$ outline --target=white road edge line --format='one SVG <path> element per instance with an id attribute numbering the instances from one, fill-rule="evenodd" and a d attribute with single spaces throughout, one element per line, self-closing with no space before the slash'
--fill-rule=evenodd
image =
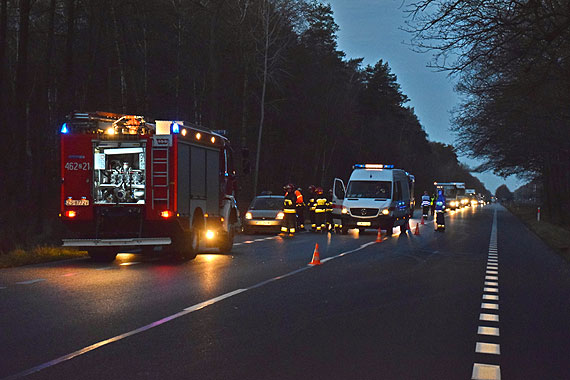
<path id="1" fill-rule="evenodd" d="M 211 299 L 186 308 L 179 312 L 126 333 L 101 341 L 71 353 L 4 378 L 0 380 L 12 380 L 21 378 L 72 359 L 76 357 L 87 353 L 101 347 L 129 337 L 148 330 L 188 314 L 194 312 L 243 292 L 263 286 L 267 284 L 290 276 L 314 267 L 308 265 L 289 273 L 269 279 L 257 284 L 244 289 L 238 289 Z M 341 253 L 335 256 L 320 261 L 330 260 L 344 256 L 361 250 L 376 243 L 377 242 L 373 241 L 362 245 L 355 249 Z"/>
<path id="2" fill-rule="evenodd" d="M 16 284 L 21 285 L 26 285 L 33 284 L 39 282 L 46 281 L 46 279 L 41 279 L 42 278 L 38 279 L 30 280 L 26 281 L 16 282 Z"/>

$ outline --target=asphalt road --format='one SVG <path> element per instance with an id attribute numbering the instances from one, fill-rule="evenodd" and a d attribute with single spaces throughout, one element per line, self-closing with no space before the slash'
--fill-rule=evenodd
<path id="1" fill-rule="evenodd" d="M 61 379 L 520 379 L 570 379 L 570 267 L 501 206 L 496 205 L 460 211 L 447 216 L 447 231 L 434 233 L 431 221 L 420 227 L 420 236 L 397 232 L 377 244 L 375 231 L 345 235 L 302 233 L 294 237 L 265 235 L 238 236 L 231 255 L 203 254 L 184 264 L 134 255 L 121 255 L 113 264 L 98 264 L 86 259 L 0 270 L 0 378 Z M 323 265 L 308 266 L 317 242 Z"/>

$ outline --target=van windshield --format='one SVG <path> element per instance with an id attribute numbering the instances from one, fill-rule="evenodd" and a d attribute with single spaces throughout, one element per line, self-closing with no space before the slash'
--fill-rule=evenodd
<path id="1" fill-rule="evenodd" d="M 391 181 L 351 181 L 348 186 L 346 197 L 349 198 L 376 198 L 387 199 L 391 198 Z"/>

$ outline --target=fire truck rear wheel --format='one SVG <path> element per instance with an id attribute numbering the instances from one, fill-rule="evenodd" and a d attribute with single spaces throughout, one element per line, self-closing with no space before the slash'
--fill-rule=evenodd
<path id="1" fill-rule="evenodd" d="M 111 262 L 115 260 L 117 253 L 116 251 L 110 248 L 93 248 L 88 250 L 88 253 L 92 260 L 96 262 Z"/>
<path id="2" fill-rule="evenodd" d="M 185 232 L 180 234 L 174 247 L 174 255 L 176 259 L 182 261 L 186 261 L 194 259 L 197 255 L 198 248 L 199 244 L 199 231 L 194 228 L 189 232 Z"/>

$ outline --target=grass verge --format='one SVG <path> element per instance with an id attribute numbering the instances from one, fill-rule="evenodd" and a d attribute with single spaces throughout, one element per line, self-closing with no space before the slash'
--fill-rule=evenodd
<path id="1" fill-rule="evenodd" d="M 570 231 L 566 228 L 551 223 L 546 220 L 537 221 L 537 212 L 536 207 L 532 206 L 513 204 L 505 204 L 511 213 L 517 217 L 530 229 L 548 245 L 561 255 L 567 262 L 570 262 Z"/>
<path id="2" fill-rule="evenodd" d="M 4 254 L 0 254 L 0 268 L 5 268 L 40 263 L 87 256 L 87 252 L 68 248 L 48 246 L 39 246 L 28 250 L 20 249 L 16 249 Z"/>

